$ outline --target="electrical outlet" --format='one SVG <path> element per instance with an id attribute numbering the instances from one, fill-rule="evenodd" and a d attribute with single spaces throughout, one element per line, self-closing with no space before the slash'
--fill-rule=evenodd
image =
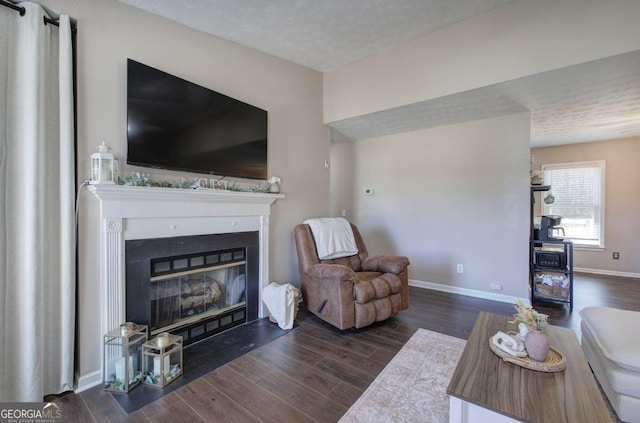
<path id="1" fill-rule="evenodd" d="M 457 264 L 456 269 L 457 273 L 463 273 L 464 271 L 463 264 Z"/>
<path id="2" fill-rule="evenodd" d="M 618 252 L 613 252 L 612 258 L 616 260 L 619 260 L 620 258 L 620 253 Z"/>

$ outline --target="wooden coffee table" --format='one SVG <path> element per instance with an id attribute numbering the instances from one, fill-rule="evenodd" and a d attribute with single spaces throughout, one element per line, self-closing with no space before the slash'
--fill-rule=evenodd
<path id="1" fill-rule="evenodd" d="M 543 423 L 572 422 L 612 422 L 594 377 L 573 330 L 550 325 L 544 329 L 552 345 L 566 356 L 567 366 L 564 371 L 552 373 L 541 372 L 527 369 L 505 362 L 491 351 L 488 346 L 489 338 L 499 331 L 516 331 L 516 325 L 508 323 L 510 317 L 484 312 L 480 312 L 447 390 L 450 397 L 450 422 L 505 422 L 522 421 Z"/>

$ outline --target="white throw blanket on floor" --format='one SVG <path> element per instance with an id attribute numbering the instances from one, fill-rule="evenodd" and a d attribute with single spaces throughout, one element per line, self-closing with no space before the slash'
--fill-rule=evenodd
<path id="1" fill-rule="evenodd" d="M 322 260 L 350 256 L 357 254 L 358 252 L 354 236 L 350 223 L 345 218 L 316 218 L 303 221 L 305 224 L 309 225 L 315 240 L 318 256 Z"/>
<path id="2" fill-rule="evenodd" d="M 271 315 L 276 321 L 278 325 L 281 329 L 292 329 L 296 313 L 296 308 L 299 292 L 297 288 L 290 284 L 281 285 L 277 283 L 273 282 L 262 290 L 262 299 Z"/>

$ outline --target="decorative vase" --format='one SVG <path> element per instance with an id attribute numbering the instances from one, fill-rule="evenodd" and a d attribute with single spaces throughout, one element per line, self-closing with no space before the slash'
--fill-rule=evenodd
<path id="1" fill-rule="evenodd" d="M 526 350 L 528 355 L 532 360 L 541 361 L 545 361 L 546 358 L 549 351 L 549 342 L 546 336 L 542 331 L 538 330 L 530 330 L 526 335 L 524 341 Z"/>

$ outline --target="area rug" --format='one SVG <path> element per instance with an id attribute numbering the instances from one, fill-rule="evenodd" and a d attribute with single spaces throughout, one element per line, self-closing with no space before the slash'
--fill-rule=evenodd
<path id="1" fill-rule="evenodd" d="M 449 422 L 449 399 L 446 390 L 466 343 L 465 340 L 419 328 L 416 332 L 341 419 L 342 423 L 359 422 Z"/>

